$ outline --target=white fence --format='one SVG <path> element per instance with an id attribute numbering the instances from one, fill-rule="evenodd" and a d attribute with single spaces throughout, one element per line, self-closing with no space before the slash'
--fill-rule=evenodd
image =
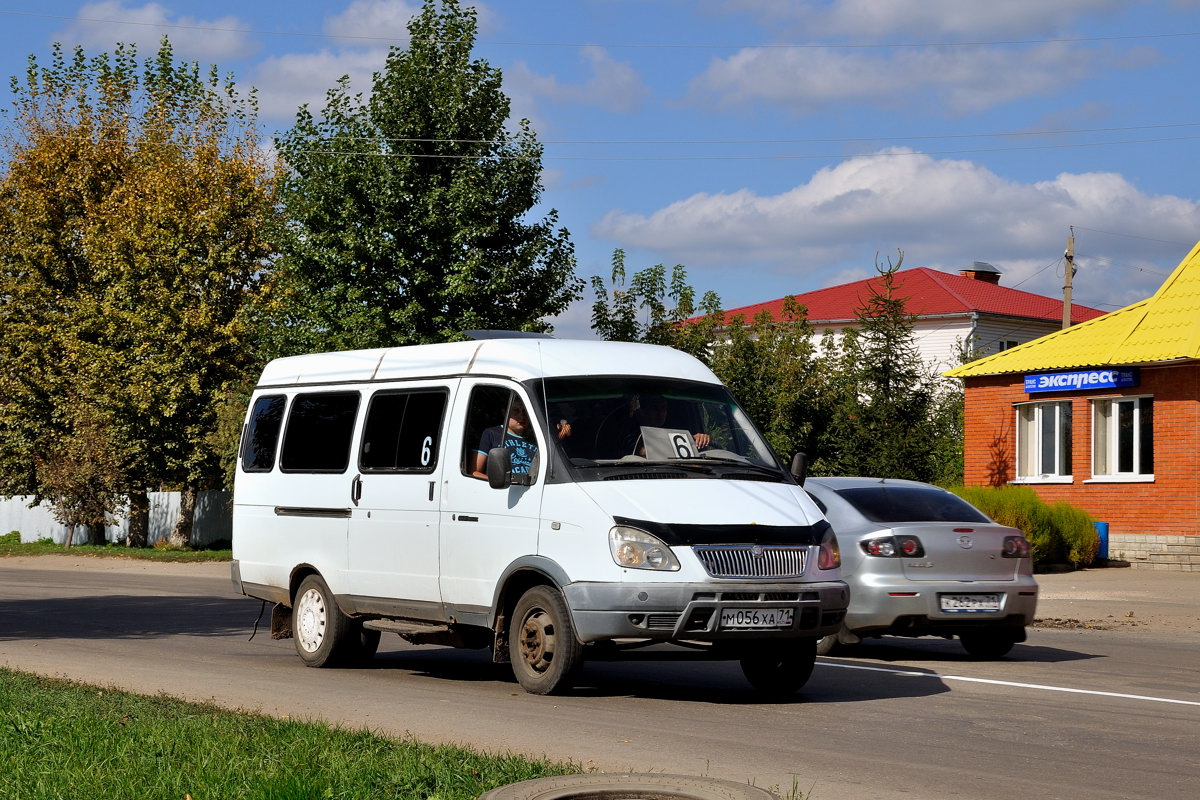
<path id="1" fill-rule="evenodd" d="M 48 503 L 29 508 L 30 497 L 16 497 L 0 498 L 0 534 L 16 531 L 20 532 L 22 542 L 31 542 L 49 538 L 58 543 L 65 543 L 72 531 L 53 517 Z M 197 500 L 192 537 L 193 546 L 201 547 L 214 542 L 231 540 L 231 493 L 223 491 L 199 492 Z M 148 544 L 167 539 L 175 523 L 180 508 L 180 494 L 176 492 L 149 492 L 150 510 Z M 111 542 L 125 542 L 128 528 L 128 519 L 122 519 L 119 525 L 106 527 L 106 538 Z M 87 544 L 88 538 L 85 528 L 76 528 L 72 544 Z"/>

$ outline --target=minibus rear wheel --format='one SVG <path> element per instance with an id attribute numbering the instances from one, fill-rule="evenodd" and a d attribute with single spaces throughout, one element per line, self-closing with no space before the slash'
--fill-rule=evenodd
<path id="1" fill-rule="evenodd" d="M 306 577 L 299 586 L 293 605 L 292 629 L 297 652 L 303 662 L 309 667 L 320 667 L 333 666 L 341 662 L 346 655 L 353 638 L 359 638 L 350 620 L 341 612 L 326 583 L 320 576 L 314 574 Z"/>
<path id="2" fill-rule="evenodd" d="M 760 693 L 774 699 L 786 699 L 804 686 L 810 678 L 815 665 L 816 653 L 816 640 L 812 638 L 765 641 L 739 660 L 744 675 L 753 687 Z"/>
<path id="3" fill-rule="evenodd" d="M 521 686 L 529 693 L 543 695 L 558 693 L 571 687 L 571 680 L 583 664 L 583 648 L 576 635 L 565 600 L 560 592 L 550 586 L 536 585 L 527 590 L 518 601 L 512 613 L 509 634 L 509 655 L 514 675 Z"/>

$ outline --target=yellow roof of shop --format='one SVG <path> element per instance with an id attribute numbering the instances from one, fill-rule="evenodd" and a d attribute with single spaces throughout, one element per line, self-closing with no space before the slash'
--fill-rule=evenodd
<path id="1" fill-rule="evenodd" d="M 1132 365 L 1200 358 L 1200 243 L 1196 244 L 1152 297 L 1119 310 L 945 372 L 948 377 L 964 377 L 1096 366 Z"/>

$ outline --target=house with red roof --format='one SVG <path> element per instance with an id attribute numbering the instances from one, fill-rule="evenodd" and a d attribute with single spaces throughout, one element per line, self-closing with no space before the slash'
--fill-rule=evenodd
<path id="1" fill-rule="evenodd" d="M 905 300 L 907 312 L 914 316 L 914 341 L 926 361 L 940 371 L 958 365 L 960 349 L 969 345 L 977 355 L 994 354 L 1033 340 L 1062 328 L 1064 301 L 1000 285 L 1001 272 L 986 262 L 976 261 L 954 274 L 925 267 L 898 270 L 894 275 L 894 293 Z M 807 308 L 809 320 L 819 334 L 830 329 L 837 333 L 860 326 L 856 315 L 879 286 L 879 276 L 795 295 L 794 300 Z M 764 311 L 780 320 L 785 298 L 728 310 L 725 318 L 741 314 L 748 322 Z M 1088 321 L 1106 313 L 1098 309 L 1072 304 L 1071 324 Z"/>

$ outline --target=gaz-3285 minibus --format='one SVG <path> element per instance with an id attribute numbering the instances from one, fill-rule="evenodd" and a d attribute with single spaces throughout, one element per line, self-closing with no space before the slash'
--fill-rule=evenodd
<path id="1" fill-rule="evenodd" d="M 494 662 L 509 662 L 520 686 L 537 695 L 569 690 L 586 658 L 674 658 L 674 650 L 701 658 L 738 660 L 749 683 L 767 695 L 786 696 L 803 686 L 813 670 L 816 639 L 838 631 L 849 601 L 835 535 L 797 480 L 804 461 L 783 465 L 726 388 L 702 362 L 672 349 L 648 345 L 513 335 L 465 342 L 307 355 L 268 363 L 249 402 L 235 482 L 232 579 L 238 592 L 273 603 L 272 634 L 293 637 L 301 660 L 316 667 L 373 659 L 382 632 L 397 633 L 408 642 L 490 649 Z"/>

